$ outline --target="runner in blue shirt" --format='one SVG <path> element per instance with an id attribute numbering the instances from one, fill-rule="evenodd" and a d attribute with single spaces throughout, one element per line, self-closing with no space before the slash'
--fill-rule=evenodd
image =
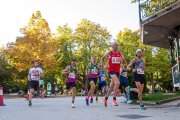
<path id="1" fill-rule="evenodd" d="M 128 104 L 132 102 L 130 99 L 130 86 L 128 86 L 127 77 L 127 72 L 128 74 L 127 69 L 127 65 L 124 65 L 122 69 L 121 67 L 120 78 L 120 86 L 118 87 L 122 88 L 122 86 L 124 86 L 126 93 L 127 102 Z"/>
<path id="2" fill-rule="evenodd" d="M 99 79 L 98 86 L 98 90 L 96 96 L 96 103 L 98 103 L 98 96 L 100 91 L 102 91 L 102 96 L 105 96 L 106 90 L 106 73 L 103 69 L 103 67 L 101 64 L 100 69 L 100 70 L 98 74 Z"/>

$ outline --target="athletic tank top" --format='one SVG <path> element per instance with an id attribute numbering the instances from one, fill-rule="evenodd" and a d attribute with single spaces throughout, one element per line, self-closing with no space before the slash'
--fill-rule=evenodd
<path id="1" fill-rule="evenodd" d="M 76 66 L 74 69 L 70 64 L 70 72 L 66 80 L 66 82 L 76 82 Z"/>
<path id="2" fill-rule="evenodd" d="M 106 75 L 104 70 L 102 70 L 99 72 L 99 76 L 101 73 L 101 76 L 99 78 L 99 83 L 107 82 L 106 81 Z"/>
<path id="3" fill-rule="evenodd" d="M 110 51 L 110 53 L 108 63 L 109 65 L 108 72 L 118 72 L 119 74 L 120 70 L 120 66 L 121 54 L 120 52 L 115 53 L 112 51 Z"/>
<path id="4" fill-rule="evenodd" d="M 90 68 L 90 72 L 88 78 L 97 78 L 98 76 L 98 63 L 95 64 L 95 65 L 92 63 L 91 62 Z"/>
<path id="5" fill-rule="evenodd" d="M 122 70 L 122 75 L 121 76 L 126 78 L 127 76 L 127 69 L 126 71 L 123 67 L 121 70 Z"/>
<path id="6" fill-rule="evenodd" d="M 144 70 L 143 67 L 144 69 L 144 65 L 145 63 L 143 58 L 141 58 L 138 62 L 138 58 L 135 58 L 134 63 L 135 69 L 137 70 L 137 74 L 144 74 Z"/>

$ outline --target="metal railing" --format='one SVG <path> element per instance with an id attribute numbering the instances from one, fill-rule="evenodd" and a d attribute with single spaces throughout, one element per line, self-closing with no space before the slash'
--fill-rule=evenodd
<path id="1" fill-rule="evenodd" d="M 152 16 L 158 13 L 159 12 L 160 12 L 167 8 L 173 4 L 179 1 L 180 1 L 180 0 L 139 0 L 139 13 L 140 11 L 139 16 L 140 14 L 139 18 L 140 16 L 140 22 L 142 22 Z"/>

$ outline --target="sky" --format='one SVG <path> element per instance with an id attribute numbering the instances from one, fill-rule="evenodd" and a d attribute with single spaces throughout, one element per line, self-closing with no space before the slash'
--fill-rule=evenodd
<path id="1" fill-rule="evenodd" d="M 132 30 L 136 30 L 139 29 L 138 4 L 131 4 L 130 0 L 0 0 L 0 16 L 1 14 L 0 21 L 0 45 L 5 45 L 9 42 L 15 42 L 17 36 L 21 36 L 19 29 L 27 25 L 33 13 L 35 13 L 38 9 L 41 13 L 43 18 L 45 18 L 48 23 L 51 30 L 54 34 L 56 32 L 56 28 L 61 25 L 67 24 L 74 29 L 75 29 L 78 23 L 80 23 L 81 19 L 85 18 L 93 22 L 98 23 L 103 27 L 106 27 L 109 31 L 113 38 L 116 38 L 118 32 L 124 28 L 128 28 Z"/>

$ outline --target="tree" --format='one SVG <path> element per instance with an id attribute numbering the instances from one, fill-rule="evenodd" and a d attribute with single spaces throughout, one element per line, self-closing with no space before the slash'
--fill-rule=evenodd
<path id="1" fill-rule="evenodd" d="M 124 54 L 126 59 L 128 63 L 134 58 L 136 54 L 136 50 L 139 48 L 141 48 L 143 50 L 145 46 L 142 43 L 138 34 L 139 33 L 138 29 L 137 31 L 133 31 L 127 28 L 123 29 L 125 30 L 119 32 L 117 36 L 117 40 L 120 45 L 119 50 L 120 48 L 120 51 Z"/>
<path id="2" fill-rule="evenodd" d="M 170 87 L 166 87 L 168 86 L 163 84 L 165 81 L 167 84 L 167 81 L 171 81 L 169 83 L 173 82 L 172 81 L 171 70 L 171 60 L 169 51 L 165 49 L 159 48 L 157 48 L 156 53 L 154 55 L 154 66 L 156 69 L 154 78 L 157 84 L 165 90 L 172 90 L 172 86 Z"/>
<path id="3" fill-rule="evenodd" d="M 57 47 L 57 41 L 54 40 L 51 34 L 48 24 L 41 14 L 40 11 L 38 11 L 34 14 L 32 14 L 32 17 L 31 17 L 29 22 L 28 25 L 20 29 L 20 30 L 23 35 L 24 36 L 17 37 L 16 43 L 14 45 L 8 46 L 8 47 L 5 51 L 8 58 L 11 59 L 13 65 L 17 70 L 18 71 L 20 76 L 22 76 L 19 79 L 27 80 L 28 69 L 33 66 L 32 65 L 33 61 L 37 60 L 41 63 L 41 67 L 43 67 L 44 71 L 47 76 L 53 76 L 53 74 L 57 67 L 57 61 L 54 56 L 55 51 L 56 53 Z"/>
<path id="4" fill-rule="evenodd" d="M 8 92 L 8 88 L 9 90 L 10 85 L 13 81 L 13 77 L 14 77 L 16 73 L 16 69 L 10 65 L 12 64 L 8 63 L 11 62 L 7 59 L 6 58 L 6 57 L 4 53 L 4 48 L 0 48 L 0 86 L 3 86 L 4 88 L 4 92 Z"/>
<path id="5" fill-rule="evenodd" d="M 146 69 L 145 74 L 146 72 L 146 80 L 148 84 L 148 86 L 151 86 L 153 92 L 157 84 L 164 88 L 164 81 L 169 81 L 171 77 L 171 70 L 170 55 L 168 50 L 160 48 L 156 48 L 151 46 L 145 45 L 143 45 L 140 39 L 140 36 L 138 35 L 139 31 L 132 31 L 126 28 L 122 31 L 119 32 L 117 36 L 117 41 L 118 41 L 120 45 L 119 49 L 121 50 L 124 55 L 128 63 L 134 58 L 136 53 L 135 53 L 138 48 L 141 48 L 143 51 L 143 58 L 145 59 L 146 65 L 147 66 Z M 129 74 L 129 78 L 131 78 L 133 74 Z"/>
<path id="6" fill-rule="evenodd" d="M 77 60 L 81 61 L 79 64 L 80 69 L 83 74 L 83 76 L 82 74 L 83 80 L 87 80 L 86 75 L 87 77 L 86 69 L 88 64 L 91 60 L 91 56 L 94 55 L 96 55 L 99 59 L 104 54 L 107 49 L 108 48 L 107 43 L 111 38 L 111 36 L 106 28 L 100 26 L 100 24 L 94 23 L 86 19 L 82 19 L 75 30 L 75 40 L 77 44 L 78 48 L 77 49 L 76 55 L 79 55 L 79 59 Z M 87 81 L 86 83 L 86 88 L 87 86 Z"/>
<path id="7" fill-rule="evenodd" d="M 63 77 L 61 73 L 62 73 L 62 72 L 66 67 L 67 66 L 71 64 L 72 57 L 73 58 L 75 58 L 75 45 L 73 32 L 72 28 L 71 28 L 67 25 L 62 25 L 64 26 L 59 26 L 57 29 L 57 33 L 55 37 L 55 38 L 58 42 L 58 49 L 55 55 L 57 60 L 60 61 L 58 67 L 58 71 L 57 75 L 58 79 L 58 81 L 62 86 L 65 82 L 65 77 Z"/>

